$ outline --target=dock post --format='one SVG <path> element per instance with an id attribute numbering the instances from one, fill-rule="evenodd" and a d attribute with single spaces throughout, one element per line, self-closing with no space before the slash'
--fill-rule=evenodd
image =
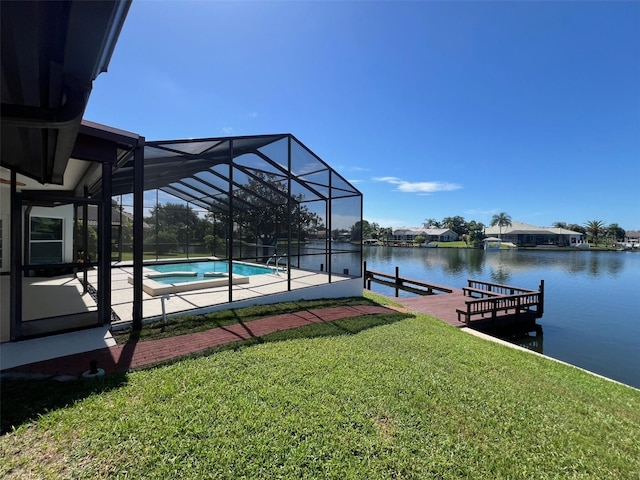
<path id="1" fill-rule="evenodd" d="M 395 297 L 398 297 L 399 295 L 399 285 L 400 281 L 399 276 L 399 268 L 397 265 L 395 268 Z"/>
<path id="2" fill-rule="evenodd" d="M 366 259 L 363 263 L 363 288 L 367 289 L 367 264 Z"/>
<path id="3" fill-rule="evenodd" d="M 544 314 L 544 279 L 542 279 L 540 283 L 539 290 L 539 304 L 537 308 L 538 313 L 540 317 Z"/>

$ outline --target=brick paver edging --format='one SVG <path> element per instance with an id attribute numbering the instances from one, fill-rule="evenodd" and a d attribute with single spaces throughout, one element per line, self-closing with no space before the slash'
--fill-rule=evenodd
<path id="1" fill-rule="evenodd" d="M 195 333 L 110 347 L 29 364 L 3 370 L 2 373 L 60 376 L 79 376 L 89 369 L 90 361 L 96 360 L 98 368 L 104 369 L 105 373 L 125 372 L 131 369 L 150 365 L 199 352 L 210 348 L 258 337 L 278 331 L 290 329 L 321 322 L 329 322 L 346 318 L 373 314 L 396 313 L 396 310 L 380 306 L 362 305 L 307 310 L 264 318 L 244 323 L 236 324 Z"/>

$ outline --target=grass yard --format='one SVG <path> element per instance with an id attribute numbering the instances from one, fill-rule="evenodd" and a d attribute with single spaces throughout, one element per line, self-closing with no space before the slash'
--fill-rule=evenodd
<path id="1" fill-rule="evenodd" d="M 475 338 L 423 314 L 398 314 L 366 316 L 306 327 L 261 338 L 263 343 L 224 350 L 155 368 L 76 384 L 26 383 L 2 383 L 3 413 L 14 404 L 52 395 L 59 398 L 56 407 L 0 438 L 0 475 L 4 478 L 293 478 L 377 479 L 394 478 L 640 478 L 640 392 L 540 357 Z"/>
<path id="2" fill-rule="evenodd" d="M 242 322 L 247 322 L 268 316 L 273 316 L 307 310 L 347 306 L 389 304 L 399 305 L 379 295 L 367 293 L 367 297 L 356 297 L 337 299 L 308 300 L 247 307 L 239 309 L 222 310 L 207 314 L 176 317 L 169 318 L 164 326 L 161 322 L 146 325 L 141 331 L 133 331 L 129 329 L 114 332 L 113 336 L 119 344 L 124 344 L 131 340 L 151 340 L 202 331 L 225 326 Z"/>

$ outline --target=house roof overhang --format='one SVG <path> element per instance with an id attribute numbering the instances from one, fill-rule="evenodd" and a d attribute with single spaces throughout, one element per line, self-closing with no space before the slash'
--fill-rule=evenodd
<path id="1" fill-rule="evenodd" d="M 1 129 L 2 141 L 0 165 L 43 183 L 60 185 L 78 134 L 93 82 L 98 74 L 106 70 L 130 5 L 130 0 L 105 0 L 88 2 L 73 0 L 57 2 L 2 1 L 0 5 L 1 29 Z"/>

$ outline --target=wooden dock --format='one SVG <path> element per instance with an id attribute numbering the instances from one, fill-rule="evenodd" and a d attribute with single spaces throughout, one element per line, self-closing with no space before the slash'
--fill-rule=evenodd
<path id="1" fill-rule="evenodd" d="M 469 327 L 482 330 L 501 328 L 517 328 L 537 330 L 536 319 L 542 317 L 544 310 L 544 280 L 540 284 L 538 291 L 519 287 L 469 279 L 467 286 L 459 289 L 401 277 L 397 268 L 394 275 L 365 270 L 364 280 L 366 288 L 371 289 L 371 282 L 382 284 L 395 289 L 396 295 L 395 301 L 411 310 L 428 314 L 456 327 Z M 412 298 L 402 298 L 398 296 L 399 289 L 420 295 Z"/>
<path id="2" fill-rule="evenodd" d="M 420 295 L 431 295 L 440 292 L 451 293 L 455 290 L 451 287 L 438 285 L 433 283 L 427 282 L 420 280 L 406 278 L 399 275 L 399 268 L 396 266 L 394 275 L 375 271 L 368 270 L 364 261 L 364 287 L 370 290 L 372 282 L 388 286 L 395 289 L 395 296 L 398 297 L 399 290 L 406 291 Z"/>

